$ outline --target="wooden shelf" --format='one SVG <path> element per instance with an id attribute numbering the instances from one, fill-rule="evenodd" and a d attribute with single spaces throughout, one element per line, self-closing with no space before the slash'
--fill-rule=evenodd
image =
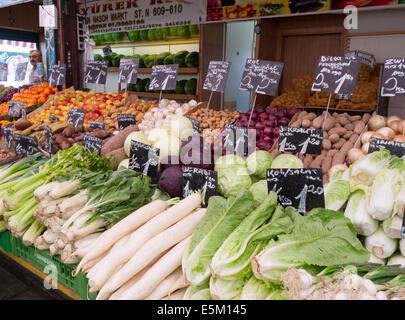
<path id="1" fill-rule="evenodd" d="M 199 71 L 198 67 L 182 67 L 184 68 L 179 68 L 179 70 L 178 74 L 198 74 L 199 72 Z M 148 74 L 152 73 L 152 68 L 139 68 L 138 70 L 138 74 Z M 119 68 L 117 67 L 109 67 L 108 70 L 110 72 L 114 72 L 118 73 L 119 72 Z"/>
<path id="2" fill-rule="evenodd" d="M 162 98 L 166 99 L 181 100 L 190 100 L 194 99 L 195 100 L 197 99 L 197 95 L 177 94 L 167 94 L 163 93 L 162 96 Z M 160 95 L 160 93 L 150 92 L 140 92 L 128 91 L 128 93 L 132 95 L 136 95 L 140 97 L 149 98 L 154 98 L 159 99 Z"/>
<path id="3" fill-rule="evenodd" d="M 95 46 L 94 49 L 102 49 L 108 45 L 112 48 L 138 47 L 154 46 L 173 45 L 193 44 L 197 44 L 201 43 L 199 37 L 192 37 L 194 38 L 186 39 L 173 40 L 163 41 L 156 41 L 134 42 L 129 42 L 114 43 L 110 44 L 106 43 L 102 45 Z"/>

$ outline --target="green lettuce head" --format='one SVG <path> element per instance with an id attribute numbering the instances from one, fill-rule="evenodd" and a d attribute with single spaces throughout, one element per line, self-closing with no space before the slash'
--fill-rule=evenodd
<path id="1" fill-rule="evenodd" d="M 260 204 L 264 202 L 268 195 L 268 189 L 267 180 L 260 180 L 260 181 L 253 184 L 251 186 L 249 189 L 250 190 L 253 196 L 255 204 L 256 207 L 260 206 Z"/>
<path id="2" fill-rule="evenodd" d="M 240 190 L 245 189 L 249 189 L 252 184 L 252 181 L 246 168 L 242 166 L 238 165 L 230 165 L 232 166 L 225 167 L 218 171 L 218 190 L 220 194 L 226 197 L 229 197 L 237 194 Z"/>
<path id="3" fill-rule="evenodd" d="M 303 162 L 297 157 L 293 155 L 289 154 L 281 154 L 274 159 L 271 165 L 272 170 L 273 169 L 284 169 L 282 168 L 291 169 L 300 169 L 304 168 Z"/>
<path id="4" fill-rule="evenodd" d="M 235 165 L 242 166 L 240 167 L 246 168 L 246 164 L 245 160 L 241 157 L 237 155 L 233 154 L 227 154 L 217 159 L 215 163 L 215 171 L 219 172 L 220 171 L 225 168 Z"/>
<path id="5" fill-rule="evenodd" d="M 273 162 L 273 158 L 270 154 L 269 152 L 263 150 L 259 150 L 255 152 L 254 152 L 247 158 L 246 162 L 248 171 L 250 175 L 253 175 L 260 178 L 261 179 L 266 179 L 266 170 L 270 168 L 271 168 L 272 162 Z"/>

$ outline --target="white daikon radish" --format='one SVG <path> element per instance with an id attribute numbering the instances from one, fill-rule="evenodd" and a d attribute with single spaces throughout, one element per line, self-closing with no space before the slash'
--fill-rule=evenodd
<path id="1" fill-rule="evenodd" d="M 106 299 L 116 290 L 144 267 L 157 255 L 191 235 L 198 223 L 204 215 L 207 209 L 200 209 L 185 218 L 159 234 L 145 243 L 118 273 L 114 274 L 101 289 L 97 298 L 99 300 Z"/>

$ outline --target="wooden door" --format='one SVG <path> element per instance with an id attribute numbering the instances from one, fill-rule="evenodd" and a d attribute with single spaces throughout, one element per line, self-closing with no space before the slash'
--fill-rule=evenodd
<path id="1" fill-rule="evenodd" d="M 340 42 L 341 36 L 339 33 L 332 33 L 330 34 L 296 35 L 284 35 L 282 41 L 282 52 L 280 60 L 284 62 L 284 69 L 279 88 L 281 93 L 292 85 L 292 80 L 298 76 L 306 74 L 314 74 L 320 55 L 342 55 L 341 40 Z"/>

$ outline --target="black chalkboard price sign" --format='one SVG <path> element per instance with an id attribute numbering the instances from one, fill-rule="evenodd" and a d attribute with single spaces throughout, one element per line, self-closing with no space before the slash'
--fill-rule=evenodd
<path id="1" fill-rule="evenodd" d="M 388 150 L 393 155 L 397 155 L 395 156 L 401 157 L 405 156 L 405 143 L 398 142 L 389 140 L 375 138 L 371 138 L 369 146 L 368 153 L 372 153 L 381 149 L 379 148 L 384 148 Z"/>
<path id="2" fill-rule="evenodd" d="M 121 131 L 125 129 L 127 127 L 131 125 L 135 125 L 136 123 L 136 119 L 134 115 L 128 114 L 119 114 L 118 113 L 117 118 L 119 129 L 119 131 Z"/>
<path id="3" fill-rule="evenodd" d="M 100 153 L 101 152 L 102 144 L 102 139 L 85 134 L 83 137 L 83 146 L 92 152 L 97 151 Z"/>
<path id="4" fill-rule="evenodd" d="M 372 68 L 374 68 L 376 61 L 374 55 L 370 54 L 369 53 L 357 50 L 353 51 L 350 51 L 345 53 L 344 56 L 347 57 L 355 58 L 359 60 L 361 64 L 364 64 L 369 66 Z"/>
<path id="5" fill-rule="evenodd" d="M 139 59 L 121 59 L 120 62 L 119 72 L 119 76 L 118 78 L 120 83 L 125 83 L 136 84 L 137 80 L 138 67 L 139 63 Z"/>
<path id="6" fill-rule="evenodd" d="M 53 140 L 53 135 L 52 130 L 49 126 L 45 125 L 44 127 L 45 133 L 45 151 L 50 152 L 48 153 L 52 154 Z"/>
<path id="7" fill-rule="evenodd" d="M 150 81 L 149 90 L 153 91 L 174 90 L 176 88 L 176 84 L 178 75 L 179 64 L 172 64 L 170 65 L 162 65 L 152 66 L 151 83 Z"/>
<path id="8" fill-rule="evenodd" d="M 357 80 L 358 75 L 360 68 L 360 61 L 357 59 L 352 57 L 334 56 L 321 56 L 319 60 L 315 74 L 315 78 L 312 87 L 312 91 L 319 91 L 331 93 L 349 95 L 353 93 Z"/>
<path id="9" fill-rule="evenodd" d="M 281 76 L 284 65 L 284 63 L 263 60 L 259 60 L 247 59 L 247 61 L 243 72 L 242 79 L 240 85 L 240 89 L 243 90 L 253 91 L 257 93 L 266 95 L 275 96 L 277 91 L 278 86 Z"/>
<path id="10" fill-rule="evenodd" d="M 83 125 L 84 123 L 86 112 L 86 110 L 74 108 L 70 108 L 69 111 L 68 116 L 67 123 L 73 125 L 74 127 L 78 127 L 79 125 Z"/>
<path id="11" fill-rule="evenodd" d="M 160 149 L 155 148 L 151 146 L 141 143 L 137 141 L 131 141 L 130 154 L 129 164 L 128 168 L 137 172 L 139 172 L 146 176 L 150 177 L 153 183 L 157 183 L 158 177 L 159 157 L 160 153 Z"/>
<path id="12" fill-rule="evenodd" d="M 49 73 L 48 71 L 49 75 L 48 81 L 50 85 L 55 86 L 61 86 L 65 84 L 66 80 L 66 64 L 61 64 L 59 65 L 54 65 L 50 66 Z"/>
<path id="13" fill-rule="evenodd" d="M 231 65 L 231 62 L 223 61 L 210 61 L 207 74 L 204 82 L 203 89 L 206 90 L 216 92 L 224 92 L 227 80 Z"/>
<path id="14" fill-rule="evenodd" d="M 296 208 L 299 212 L 304 213 L 316 208 L 322 208 L 325 206 L 323 182 L 322 181 L 322 169 L 267 169 L 267 176 L 268 190 L 276 192 L 278 196 L 279 202 L 283 207 L 291 206 Z"/>
<path id="15" fill-rule="evenodd" d="M 108 67 L 108 62 L 106 61 L 89 61 L 86 66 L 85 77 L 85 83 L 102 84 L 106 84 L 107 73 Z"/>
<path id="16" fill-rule="evenodd" d="M 8 116 L 15 118 L 20 117 L 21 111 L 21 106 L 20 102 L 14 101 L 10 101 L 9 103 L 9 107 Z"/>
<path id="17" fill-rule="evenodd" d="M 382 81 L 381 96 L 385 96 L 389 97 L 405 95 L 405 58 L 393 58 L 385 60 Z"/>
<path id="18" fill-rule="evenodd" d="M 90 128 L 97 129 L 103 129 L 104 131 L 105 127 L 105 123 L 103 122 L 95 121 L 91 121 L 89 122 Z"/>
<path id="19" fill-rule="evenodd" d="M 14 81 L 19 82 L 24 81 L 26 76 L 28 64 L 28 62 L 24 62 L 26 63 L 21 63 L 17 64 L 17 66 L 15 72 L 15 76 Z"/>
<path id="20" fill-rule="evenodd" d="M 5 126 L 3 130 L 4 132 L 4 141 L 6 149 L 10 149 L 9 150 L 13 149 L 13 124 L 8 124 L 10 125 Z"/>
<path id="21" fill-rule="evenodd" d="M 25 120 L 27 117 L 26 104 L 22 102 L 20 103 L 21 109 L 21 118 Z"/>
<path id="22" fill-rule="evenodd" d="M 223 144 L 224 148 L 229 151 L 234 152 L 242 156 L 247 155 L 248 151 L 249 133 L 249 129 L 244 127 L 237 126 L 233 124 L 226 124 L 224 133 Z"/>
<path id="23" fill-rule="evenodd" d="M 183 175 L 183 196 L 184 198 L 188 196 L 194 192 L 201 191 L 203 199 L 204 204 L 208 204 L 208 199 L 212 196 L 216 196 L 218 192 L 218 181 L 217 172 L 215 171 L 197 168 L 184 166 L 182 167 Z"/>
<path id="24" fill-rule="evenodd" d="M 323 130 L 319 129 L 305 128 L 300 128 L 280 126 L 278 144 L 278 150 L 284 152 L 289 152 L 305 154 L 309 154 L 318 155 L 322 153 Z"/>
<path id="25" fill-rule="evenodd" d="M 23 155 L 31 155 L 39 152 L 37 138 L 35 137 L 26 136 L 18 134 L 14 134 L 15 143 L 16 147 L 16 154 Z"/>
<path id="26" fill-rule="evenodd" d="M 7 81 L 8 77 L 8 65 L 4 63 L 1 63 L 0 66 L 0 81 Z"/>

